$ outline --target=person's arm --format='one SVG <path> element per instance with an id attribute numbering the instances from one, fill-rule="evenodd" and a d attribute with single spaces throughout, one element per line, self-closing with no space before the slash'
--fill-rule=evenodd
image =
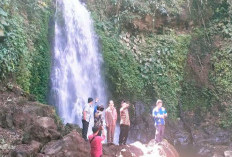
<path id="1" fill-rule="evenodd" d="M 98 118 L 101 114 L 102 116 L 102 112 L 98 111 L 95 113 L 95 117 Z"/>
<path id="2" fill-rule="evenodd" d="M 98 104 L 99 99 L 97 97 L 95 100 L 95 106 L 99 105 Z"/>
<path id="3" fill-rule="evenodd" d="M 117 111 L 115 107 L 114 109 L 115 115 L 114 119 L 115 117 L 115 123 L 116 125 L 117 117 Z"/>
<path id="4" fill-rule="evenodd" d="M 109 124 L 108 121 L 108 111 L 106 109 L 105 114 L 105 120 L 106 126 L 107 128 Z"/>
<path id="5" fill-rule="evenodd" d="M 116 125 L 117 117 L 117 112 L 115 108 L 114 107 L 112 113 L 113 121 L 113 125 Z"/>
<path id="6" fill-rule="evenodd" d="M 99 98 L 96 98 L 95 101 L 96 104 L 99 100 Z"/>
<path id="7" fill-rule="evenodd" d="M 124 110 L 128 108 L 129 108 L 130 105 L 128 103 L 126 106 L 121 108 L 120 111 L 123 110 Z"/>
<path id="8" fill-rule="evenodd" d="M 86 105 L 83 110 L 83 120 L 86 120 L 86 116 L 88 109 L 88 107 Z"/>
<path id="9" fill-rule="evenodd" d="M 124 110 L 123 106 L 121 109 L 120 107 L 120 116 L 121 114 Z"/>

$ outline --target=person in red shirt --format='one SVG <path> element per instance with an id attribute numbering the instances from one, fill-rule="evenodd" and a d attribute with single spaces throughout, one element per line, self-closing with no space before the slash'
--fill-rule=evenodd
<path id="1" fill-rule="evenodd" d="M 99 127 L 101 128 L 95 126 L 93 127 L 92 128 L 93 134 L 88 136 L 89 142 L 90 142 L 91 150 L 91 157 L 101 157 L 103 155 L 102 150 L 102 141 L 106 140 L 105 139 L 105 135 L 103 126 Z M 102 136 L 97 136 L 99 131 L 102 130 Z"/>

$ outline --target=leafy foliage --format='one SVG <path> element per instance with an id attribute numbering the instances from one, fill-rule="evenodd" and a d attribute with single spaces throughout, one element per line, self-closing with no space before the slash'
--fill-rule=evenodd
<path id="1" fill-rule="evenodd" d="M 121 99 L 129 97 L 131 97 L 131 100 L 138 100 L 144 96 L 145 96 L 142 90 L 144 87 L 144 83 L 142 77 L 138 77 L 140 74 L 138 69 L 139 65 L 135 60 L 131 52 L 127 49 L 120 43 L 115 39 L 117 39 L 116 37 L 112 37 L 106 36 L 102 33 L 101 39 L 102 43 L 102 47 L 104 54 L 103 53 L 105 61 L 106 59 L 105 68 L 105 73 L 107 78 L 110 83 L 110 87 L 114 94 L 116 98 L 120 98 Z"/>
<path id="2" fill-rule="evenodd" d="M 229 1 L 224 0 L 220 1 L 214 0 L 210 1 L 204 0 L 173 1 L 173 0 L 158 1 L 154 0 L 144 1 L 137 0 L 133 1 L 127 0 L 107 0 L 103 2 L 97 0 L 92 3 L 88 3 L 88 6 L 92 12 L 95 22 L 95 27 L 102 43 L 102 49 L 104 54 L 106 74 L 111 87 L 112 95 L 119 99 L 125 98 L 134 101 L 142 101 L 146 104 L 150 104 L 153 100 L 159 98 L 163 99 L 168 109 L 174 117 L 178 114 L 177 106 L 180 102 L 183 107 L 184 111 L 193 111 L 200 110 L 203 112 L 207 111 L 214 106 L 220 106 L 221 102 L 225 101 L 231 105 L 231 82 L 232 78 L 229 69 L 231 69 L 231 50 L 228 45 L 231 41 L 231 5 Z M 141 25 L 146 25 L 146 19 L 147 15 L 151 16 L 153 20 L 153 26 L 156 22 L 156 16 L 164 14 L 171 15 L 179 20 L 183 9 L 188 21 L 194 28 L 189 31 L 187 36 L 186 32 L 179 32 L 178 28 L 168 28 L 168 26 L 163 25 L 165 31 L 159 34 L 155 27 L 147 31 L 140 29 L 134 29 L 135 22 L 138 18 Z M 222 115 L 221 120 L 225 121 Z M 150 105 L 146 106 L 150 109 Z"/>
<path id="3" fill-rule="evenodd" d="M 141 101 L 150 104 L 155 98 L 159 98 L 163 99 L 168 109 L 173 111 L 171 115 L 176 117 L 176 108 L 178 104 L 178 100 L 181 89 L 181 81 L 183 81 L 184 70 L 186 58 L 191 37 L 188 35 L 177 36 L 174 31 L 170 34 L 158 35 L 141 35 L 137 32 L 129 33 L 131 31 L 126 28 L 123 22 L 117 21 L 105 18 L 97 15 L 102 14 L 94 10 L 93 15 L 95 22 L 95 28 L 101 40 L 105 63 L 105 73 L 109 83 L 112 94 L 117 100 L 128 99 L 132 102 Z M 131 12 L 124 4 L 120 11 L 125 12 L 135 13 L 138 12 L 138 14 L 142 16 L 147 14 L 135 10 Z M 147 105 L 146 108 L 149 109 L 151 105 Z M 122 13 L 120 16 L 124 16 Z"/>
<path id="4" fill-rule="evenodd" d="M 195 52 L 191 52 L 191 54 L 199 55 L 199 60 L 202 64 L 205 54 L 206 55 L 210 56 L 210 62 L 206 65 L 201 65 L 202 69 L 208 66 L 207 79 L 203 84 L 196 79 L 186 80 L 183 88 L 182 100 L 186 110 L 195 110 L 200 108 L 204 112 L 210 110 L 213 106 L 217 106 L 219 108 L 224 108 L 219 115 L 219 119 L 221 126 L 226 127 L 232 127 L 231 122 L 231 117 L 227 115 L 231 114 L 231 108 L 232 104 L 231 100 L 232 92 L 231 94 L 232 86 L 232 75 L 231 71 L 232 61 L 230 44 L 231 42 L 231 13 L 232 9 L 229 1 L 224 0 L 220 1 L 210 1 L 201 3 L 200 1 L 195 1 L 195 6 L 197 2 L 200 7 L 197 9 L 204 13 L 205 17 L 198 16 L 194 16 L 199 18 L 198 21 L 204 26 L 198 29 L 194 35 L 198 37 L 194 42 L 198 47 L 202 47 L 199 52 L 196 45 L 194 46 Z M 209 14 L 205 13 L 210 11 L 212 12 Z M 201 42 L 197 44 L 197 42 Z M 188 71 L 188 75 L 190 74 Z"/>
<path id="5" fill-rule="evenodd" d="M 212 58 L 212 61 L 214 69 L 211 73 L 211 80 L 214 85 L 217 95 L 218 96 L 220 100 L 227 101 L 231 101 L 232 91 L 232 74 L 231 70 L 232 66 L 232 58 L 231 47 L 229 43 L 225 44 L 227 45 L 223 45 L 223 48 L 216 52 Z"/>
<path id="6" fill-rule="evenodd" d="M 49 72 L 50 68 L 50 51 L 48 39 L 48 26 L 51 10 L 51 2 L 48 0 L 43 0 L 39 1 L 35 0 L 24 0 L 20 1 L 12 0 L 1 0 L 0 14 L 1 22 L 0 26 L 4 31 L 5 35 L 4 39 L 0 44 L 0 77 L 2 81 L 6 80 L 10 78 L 17 82 L 27 93 L 35 94 L 40 101 L 44 102 L 48 85 Z"/>

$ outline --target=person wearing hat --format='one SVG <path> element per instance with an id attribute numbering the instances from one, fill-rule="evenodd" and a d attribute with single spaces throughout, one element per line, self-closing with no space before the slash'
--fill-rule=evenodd
<path id="1" fill-rule="evenodd" d="M 83 111 L 82 122 L 83 126 L 82 131 L 82 137 L 86 140 L 84 141 L 88 141 L 87 136 L 88 129 L 90 120 L 92 116 L 93 110 L 93 105 L 92 107 L 93 102 L 93 98 L 88 98 L 88 104 L 85 105 Z"/>
<path id="2" fill-rule="evenodd" d="M 165 108 L 163 107 L 162 106 L 163 103 L 162 100 L 158 99 L 156 103 L 156 107 L 154 108 L 152 112 L 152 116 L 154 117 L 156 130 L 155 137 L 155 141 L 158 143 L 162 142 L 164 134 L 165 126 L 165 118 L 167 117 L 167 113 Z"/>
<path id="3" fill-rule="evenodd" d="M 89 142 L 90 142 L 91 150 L 91 157 L 101 157 L 103 155 L 102 150 L 102 141 L 106 140 L 105 139 L 105 134 L 103 126 L 100 128 L 96 126 L 92 127 L 93 134 L 88 136 Z M 98 136 L 98 132 L 101 130 L 102 132 L 102 136 Z"/>

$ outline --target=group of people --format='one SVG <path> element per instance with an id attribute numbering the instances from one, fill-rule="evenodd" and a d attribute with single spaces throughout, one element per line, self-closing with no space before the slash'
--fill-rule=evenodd
<path id="1" fill-rule="evenodd" d="M 102 141 L 104 141 L 106 137 L 103 125 L 103 114 L 104 106 L 102 105 L 98 105 L 98 99 L 95 99 L 95 106 L 94 103 L 94 99 L 92 98 L 88 98 L 88 103 L 84 106 L 83 113 L 82 122 L 83 126 L 82 133 L 82 137 L 86 140 L 84 141 L 89 141 L 91 146 L 91 156 L 94 157 L 98 157 L 102 156 Z M 167 117 L 167 113 L 164 107 L 162 107 L 162 100 L 157 100 L 156 105 L 152 112 L 152 116 L 154 117 L 156 130 L 155 137 L 156 142 L 158 143 L 162 141 L 164 135 L 165 123 L 165 118 Z M 115 107 L 114 108 L 114 104 L 113 100 L 109 100 L 109 105 L 105 111 L 105 116 L 104 114 L 107 133 L 107 144 L 110 145 L 114 144 L 114 136 L 117 119 L 117 111 Z M 119 141 L 119 145 L 125 145 L 126 143 L 129 131 L 130 123 L 129 113 L 128 109 L 130 105 L 129 104 L 128 102 L 122 101 L 120 111 L 120 128 Z M 89 135 L 87 139 L 87 135 L 90 119 L 94 119 L 94 125 L 92 128 L 93 134 Z"/>

